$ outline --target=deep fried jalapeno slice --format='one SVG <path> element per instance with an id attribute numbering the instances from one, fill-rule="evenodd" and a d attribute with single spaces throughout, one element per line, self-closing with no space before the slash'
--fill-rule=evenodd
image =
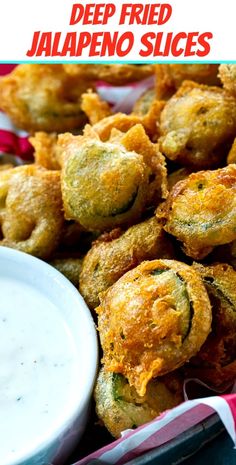
<path id="1" fill-rule="evenodd" d="M 225 90 L 226 90 L 232 95 L 236 98 L 236 65 L 234 64 L 221 64 L 219 67 L 219 76 Z"/>
<path id="2" fill-rule="evenodd" d="M 74 136 L 67 134 L 59 136 L 59 145 L 63 148 L 62 190 L 63 200 L 66 219 L 77 221 L 88 230 L 108 230 L 120 225 L 129 225 L 138 220 L 146 207 L 158 203 L 162 195 L 166 196 L 166 171 L 164 157 L 159 152 L 158 144 L 152 144 L 141 125 L 137 125 L 124 134 L 119 131 L 112 134 L 112 139 L 103 143 L 90 126 L 87 126 L 83 136 Z"/>
<path id="3" fill-rule="evenodd" d="M 180 88 L 167 103 L 161 115 L 160 128 L 161 135 L 160 140 L 160 149 L 166 157 L 183 165 L 192 167 L 196 169 L 211 168 L 218 167 L 227 155 L 236 133 L 236 110 L 235 99 L 225 91 L 218 87 L 211 87 L 200 85 L 190 81 L 184 81 Z"/>
<path id="4" fill-rule="evenodd" d="M 224 264 L 218 264 L 209 266 L 205 266 L 198 264 L 194 264 L 194 268 L 201 274 L 203 281 L 208 293 L 212 307 L 212 330 L 196 357 L 190 360 L 187 370 L 188 374 L 196 377 L 215 386 L 229 382 L 233 382 L 236 375 L 236 273 L 231 266 Z"/>
<path id="5" fill-rule="evenodd" d="M 98 416 L 112 435 L 117 438 L 120 437 L 122 431 L 128 429 L 137 427 L 152 420 L 165 410 L 172 408 L 179 404 L 183 401 L 183 382 L 179 373 L 174 373 L 149 382 L 147 386 L 146 394 L 142 397 L 138 395 L 134 388 L 130 386 L 126 378 L 119 374 L 106 372 L 103 367 L 99 373 L 95 389 L 96 412 Z"/>
<path id="6" fill-rule="evenodd" d="M 198 352 L 210 332 L 212 315 L 208 296 L 199 274 L 191 267 L 183 263 L 171 260 L 155 260 L 144 262 L 124 275 L 111 287 L 101 295 L 101 304 L 96 310 L 98 314 L 98 326 L 103 354 L 103 362 L 106 370 L 123 374 L 142 397 L 145 393 L 148 381 L 154 377 L 163 375 L 181 366 Z"/>
<path id="7" fill-rule="evenodd" d="M 60 272 L 68 279 L 74 284 L 74 286 L 78 288 L 79 286 L 79 278 L 82 266 L 82 258 L 74 258 L 68 257 L 66 258 L 57 258 L 51 261 L 50 264 L 54 267 Z"/>

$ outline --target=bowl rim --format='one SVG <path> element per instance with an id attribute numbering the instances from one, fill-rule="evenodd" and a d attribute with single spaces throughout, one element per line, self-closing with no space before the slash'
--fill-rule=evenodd
<path id="1" fill-rule="evenodd" d="M 26 267 L 30 266 L 34 268 L 35 272 L 53 279 L 57 287 L 68 294 L 68 303 L 70 303 L 70 297 L 74 306 L 77 302 L 79 312 L 86 321 L 89 339 L 87 341 L 90 345 L 90 350 L 86 351 L 84 346 L 81 347 L 81 355 L 85 353 L 88 358 L 86 361 L 86 378 L 83 383 L 83 388 L 78 397 L 77 402 L 73 402 L 73 411 L 67 412 L 65 416 L 61 419 L 60 423 L 55 426 L 48 436 L 38 443 L 36 447 L 29 447 L 26 452 L 15 456 L 9 461 L 4 463 L 4 465 L 21 465 L 26 461 L 37 456 L 41 452 L 49 447 L 55 441 L 75 422 L 79 415 L 86 408 L 92 394 L 98 368 L 98 339 L 95 324 L 90 311 L 80 293 L 70 281 L 61 273 L 55 268 L 46 262 L 38 258 L 23 252 L 0 245 L 0 262 L 3 260 L 15 263 L 19 266 Z M 27 272 L 24 276 L 25 281 L 27 284 Z M 42 287 L 40 292 L 44 293 Z M 21 280 L 20 276 L 19 281 Z"/>

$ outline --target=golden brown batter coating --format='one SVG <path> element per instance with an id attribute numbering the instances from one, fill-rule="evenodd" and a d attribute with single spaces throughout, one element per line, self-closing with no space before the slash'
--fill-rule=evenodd
<path id="1" fill-rule="evenodd" d="M 169 260 L 154 260 L 145 262 L 124 275 L 111 287 L 101 295 L 101 304 L 96 310 L 98 314 L 98 326 L 103 354 L 103 361 L 105 370 L 123 374 L 141 396 L 145 394 L 147 383 L 154 377 L 163 375 L 174 370 L 182 365 L 198 352 L 210 332 L 212 319 L 210 302 L 200 276 L 194 269 L 180 262 Z"/>
<path id="2" fill-rule="evenodd" d="M 0 171 L 3 171 L 11 169 L 15 166 L 14 165 L 9 163 L 3 163 L 5 164 L 0 164 Z"/>
<path id="3" fill-rule="evenodd" d="M 34 154 L 35 164 L 45 168 L 49 170 L 61 170 L 61 152 L 60 148 L 57 143 L 58 138 L 56 133 L 49 134 L 44 132 L 36 132 L 34 136 L 29 138 L 30 142 L 33 146 L 35 150 Z"/>
<path id="4" fill-rule="evenodd" d="M 160 201 L 160 197 L 166 196 L 166 171 L 164 158 L 159 152 L 157 145 L 151 143 L 142 126 L 136 126 L 125 134 L 115 132 L 112 139 L 106 143 L 102 142 L 90 126 L 87 126 L 83 136 L 74 136 L 67 134 L 59 136 L 59 144 L 63 150 L 62 193 L 66 219 L 73 219 L 89 230 L 107 230 L 123 224 L 131 224 L 139 219 L 145 208 Z"/>
<path id="5" fill-rule="evenodd" d="M 224 89 L 228 91 L 229 93 L 235 97 L 236 97 L 236 65 L 234 64 L 223 64 L 219 66 L 219 76 L 223 85 Z"/>
<path id="6" fill-rule="evenodd" d="M 192 172 L 189 168 L 187 168 L 183 167 L 175 171 L 168 175 L 167 179 L 168 185 L 168 190 L 171 191 L 171 190 L 175 185 L 178 182 L 183 180 L 187 178 Z"/>
<path id="7" fill-rule="evenodd" d="M 212 321 L 212 331 L 196 356 L 191 360 L 187 370 L 193 375 L 214 385 L 219 385 L 234 380 L 236 373 L 236 369 L 229 371 L 229 366 L 233 367 L 232 363 L 236 364 L 236 273 L 231 266 L 225 264 L 221 264 L 205 267 L 196 263 L 194 266 L 201 275 L 209 296 L 212 307 L 213 320 Z"/>
<path id="8" fill-rule="evenodd" d="M 109 64 L 108 65 L 100 64 L 64 64 L 65 71 L 73 76 L 77 76 L 81 79 L 93 81 L 99 80 L 103 80 L 109 83 L 117 86 L 126 84 L 133 81 L 138 81 L 148 77 L 154 74 L 154 69 L 153 65 L 143 65 L 117 64 L 113 65 Z"/>
<path id="9" fill-rule="evenodd" d="M 109 105 L 106 101 L 102 100 L 98 94 L 94 92 L 88 92 L 81 95 L 81 108 L 84 112 L 88 118 L 89 122 L 91 125 L 95 125 L 97 123 L 101 120 L 111 115 L 112 114 L 111 109 Z"/>
<path id="10" fill-rule="evenodd" d="M 93 230 L 105 230 L 121 224 L 132 222 L 139 217 L 145 206 L 145 194 L 148 184 L 148 170 L 141 155 L 134 152 L 129 152 L 121 145 L 109 143 L 104 143 L 94 137 L 76 137 L 66 133 L 59 139 L 68 156 L 64 164 L 62 172 L 62 193 L 66 219 L 74 219 L 88 229 Z"/>
<path id="11" fill-rule="evenodd" d="M 229 164 L 236 163 L 236 138 L 235 138 L 232 146 L 229 152 L 227 159 L 227 163 Z"/>
<path id="12" fill-rule="evenodd" d="M 63 274 L 66 278 L 70 280 L 74 286 L 78 288 L 79 286 L 79 278 L 82 266 L 82 262 L 83 260 L 79 258 L 58 258 L 51 261 L 50 264 Z"/>
<path id="13" fill-rule="evenodd" d="M 230 265 L 236 270 L 236 240 L 232 242 L 230 243 L 232 244 L 229 244 L 230 257 L 229 260 Z"/>
<path id="14" fill-rule="evenodd" d="M 23 64 L 17 66 L 9 75 L 5 76 L 0 79 L 0 95 L 1 107 L 8 115 L 17 127 L 28 131 L 33 134 L 35 131 L 56 132 L 63 132 L 77 130 L 85 125 L 86 119 L 85 113 L 81 110 L 81 95 L 89 89 L 95 89 L 95 81 L 102 79 L 117 85 L 122 85 L 133 80 L 139 80 L 151 75 L 154 71 L 152 65 L 144 65 L 140 66 L 132 65 L 75 65 L 69 64 L 65 65 L 55 64 L 51 65 L 47 64 Z M 108 116 L 106 111 L 103 116 Z"/>
<path id="15" fill-rule="evenodd" d="M 156 97 L 159 99 L 166 99 L 170 98 L 181 85 L 184 80 L 190 80 L 196 82 L 200 84 L 213 85 L 220 85 L 220 80 L 217 75 L 218 73 L 218 65 L 210 64 L 155 64 L 156 86 Z"/>
<path id="16" fill-rule="evenodd" d="M 191 174 L 188 178 L 177 183 L 172 190 L 165 204 L 157 210 L 157 217 L 166 219 L 166 224 L 163 228 L 183 243 L 185 253 L 195 259 L 199 259 L 203 258 L 212 251 L 215 246 L 229 243 L 236 239 L 236 230 L 235 226 L 236 218 L 236 165 L 232 164 L 224 168 L 213 171 L 203 171 Z"/>
<path id="17" fill-rule="evenodd" d="M 36 256 L 42 258 L 48 258 L 56 248 L 59 242 L 64 221 L 62 210 L 62 204 L 60 184 L 60 172 L 56 171 L 49 171 L 35 165 L 25 165 L 5 171 L 0 172 L 0 220 L 2 235 L 2 239 L 0 245 L 11 247 Z"/>
<path id="18" fill-rule="evenodd" d="M 166 198 L 168 194 L 167 181 L 167 171 L 164 157 L 159 150 L 159 145 L 150 141 L 145 132 L 144 128 L 140 125 L 136 125 L 125 134 L 114 130 L 112 131 L 110 140 L 119 141 L 128 151 L 134 151 L 139 154 L 141 154 L 145 163 L 149 168 L 149 175 L 148 188 L 146 193 L 148 206 L 156 206 L 161 200 Z"/>
<path id="19" fill-rule="evenodd" d="M 174 258 L 174 252 L 173 247 L 167 236 L 163 230 L 162 224 L 154 217 L 139 224 L 130 227 L 126 232 L 122 233 L 119 229 L 115 230 L 108 234 L 105 234 L 95 242 L 90 250 L 84 258 L 80 278 L 80 291 L 89 307 L 94 309 L 99 303 L 99 293 L 106 290 L 120 278 L 125 273 L 138 265 L 143 261 L 158 258 Z"/>
<path id="20" fill-rule="evenodd" d="M 236 133 L 236 108 L 235 99 L 220 88 L 200 85 L 190 81 L 185 81 L 173 97 L 167 103 L 161 115 L 160 129 L 161 133 L 160 144 L 160 149 L 169 159 L 184 165 L 194 167 L 200 169 L 213 167 L 219 165 L 227 154 L 234 138 Z"/>
<path id="21" fill-rule="evenodd" d="M 93 129 L 98 135 L 101 140 L 105 142 L 110 139 L 111 133 L 114 128 L 122 132 L 126 132 L 130 129 L 137 124 L 142 124 L 143 118 L 139 116 L 133 114 L 127 115 L 123 113 L 116 113 L 102 119 L 93 125 Z"/>
<path id="22" fill-rule="evenodd" d="M 126 132 L 134 126 L 140 123 L 144 128 L 151 140 L 156 141 L 160 134 L 159 126 L 161 113 L 166 102 L 161 101 L 153 100 L 149 108 L 147 113 L 143 114 L 137 112 L 133 112 L 129 115 L 119 112 L 106 117 L 98 121 L 93 127 L 94 130 L 99 136 L 102 141 L 106 141 L 111 137 L 111 133 L 114 128 L 123 132 Z"/>
<path id="23" fill-rule="evenodd" d="M 145 92 L 136 102 L 133 108 L 133 113 L 138 115 L 141 116 L 142 116 L 146 115 L 149 111 L 153 102 L 155 99 L 155 89 L 150 89 L 146 91 Z"/>
<path id="24" fill-rule="evenodd" d="M 99 373 L 95 390 L 96 411 L 98 416 L 112 435 L 117 438 L 120 437 L 122 431 L 128 429 L 137 427 L 152 420 L 165 410 L 172 408 L 179 404 L 183 401 L 183 381 L 178 373 L 173 373 L 149 382 L 144 396 L 138 395 L 134 388 L 130 386 L 125 378 L 119 374 L 106 372 L 102 367 Z"/>
<path id="25" fill-rule="evenodd" d="M 54 132 L 61 132 L 68 131 L 82 127 L 86 121 L 85 115 L 81 109 L 81 94 L 93 85 L 90 80 L 80 79 L 67 73 L 62 65 L 34 64 L 23 64 L 16 67 L 11 74 L 5 76 L 0 79 L 0 95 L 1 107 L 11 119 L 16 126 L 32 133 L 36 131 Z"/>

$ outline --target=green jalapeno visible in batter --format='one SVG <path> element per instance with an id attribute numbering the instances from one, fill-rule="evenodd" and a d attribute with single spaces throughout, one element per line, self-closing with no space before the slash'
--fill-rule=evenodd
<path id="1" fill-rule="evenodd" d="M 183 396 L 182 391 L 183 381 L 178 373 L 174 373 L 149 382 L 145 396 L 142 397 L 138 395 L 134 388 L 130 386 L 126 378 L 119 374 L 106 372 L 103 367 L 99 373 L 95 389 L 96 412 L 107 428 L 114 437 L 119 437 L 124 430 L 137 427 L 147 422 L 152 420 L 165 410 L 172 408 L 183 401 Z"/>

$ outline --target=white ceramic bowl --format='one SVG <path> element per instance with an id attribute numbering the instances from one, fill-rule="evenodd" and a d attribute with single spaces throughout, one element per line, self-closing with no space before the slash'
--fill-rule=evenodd
<path id="1" fill-rule="evenodd" d="M 1 446 L 2 438 L 0 444 L 0 465 L 43 465 L 63 463 L 77 443 L 85 427 L 89 409 L 90 400 L 96 375 L 98 355 L 97 338 L 94 323 L 90 313 L 80 294 L 70 282 L 58 271 L 44 262 L 29 255 L 4 247 L 0 247 L 0 359 L 0 395 L 1 423 L 6 425 L 2 431 L 5 435 L 4 445 L 9 443 L 9 447 Z M 43 411 L 43 401 L 50 405 Z M 59 365 L 63 367 L 57 371 Z M 20 360 L 21 349 L 23 354 Z M 62 360 L 61 365 L 57 360 Z"/>

